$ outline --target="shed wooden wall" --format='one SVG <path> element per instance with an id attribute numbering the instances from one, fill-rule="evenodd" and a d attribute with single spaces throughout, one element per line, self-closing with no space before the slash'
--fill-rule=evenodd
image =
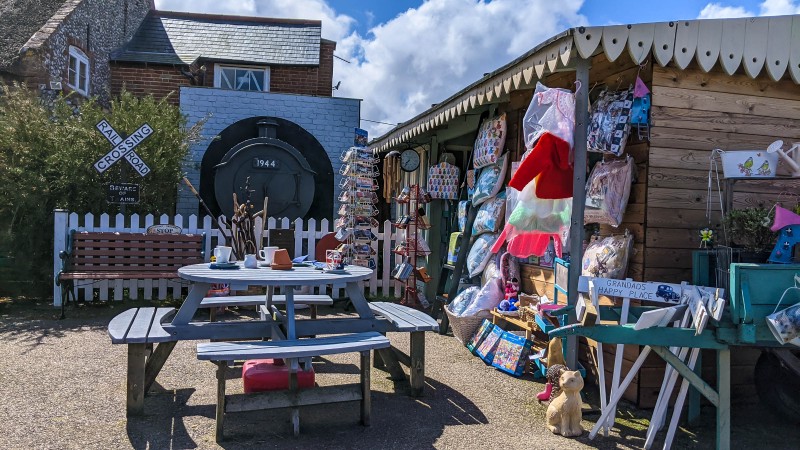
<path id="1" fill-rule="evenodd" d="M 699 230 L 707 226 L 706 210 L 709 158 L 714 147 L 726 150 L 764 148 L 776 139 L 792 142 L 800 140 L 800 87 L 788 79 L 773 83 L 765 74 L 755 80 L 743 74 L 730 76 L 718 70 L 706 73 L 695 67 L 684 69 L 654 67 L 652 83 L 652 129 L 649 157 L 646 220 L 645 279 L 677 282 L 691 279 L 691 252 L 699 247 Z M 740 208 L 761 205 L 770 208 L 781 191 L 800 193 L 800 181 L 736 182 L 733 208 Z M 711 225 L 719 230 L 721 220 L 716 192 L 712 192 Z"/>

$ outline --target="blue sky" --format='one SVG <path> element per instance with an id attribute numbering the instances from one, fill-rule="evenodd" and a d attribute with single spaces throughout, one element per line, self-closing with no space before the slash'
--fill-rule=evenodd
<path id="1" fill-rule="evenodd" d="M 768 15 L 800 14 L 800 0 L 375 0 L 155 0 L 159 9 L 221 14 L 322 20 L 322 37 L 337 42 L 333 84 L 341 83 L 334 96 L 363 99 L 361 109 L 362 127 L 368 130 L 372 139 L 390 130 L 393 125 L 410 119 L 480 78 L 483 74 L 504 65 L 548 38 L 572 27 L 584 25 L 600 25 Z"/>

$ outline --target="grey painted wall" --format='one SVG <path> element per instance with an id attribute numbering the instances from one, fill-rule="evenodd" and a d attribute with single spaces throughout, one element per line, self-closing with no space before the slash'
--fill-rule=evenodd
<path id="1" fill-rule="evenodd" d="M 182 87 L 180 93 L 180 107 L 191 126 L 210 114 L 202 132 L 203 142 L 190 147 L 184 170 L 192 184 L 199 188 L 200 180 L 200 168 L 203 156 L 212 138 L 232 124 L 243 119 L 260 116 L 271 116 L 289 120 L 301 126 L 318 140 L 330 157 L 334 173 L 334 183 L 337 187 L 341 179 L 339 172 L 342 164 L 340 158 L 341 153 L 353 145 L 354 129 L 360 124 L 360 100 L 354 99 L 273 93 L 237 91 L 199 87 Z M 186 216 L 198 213 L 199 203 L 185 186 L 179 186 L 177 212 Z M 334 215 L 339 206 L 337 189 L 329 194 L 334 206 Z"/>

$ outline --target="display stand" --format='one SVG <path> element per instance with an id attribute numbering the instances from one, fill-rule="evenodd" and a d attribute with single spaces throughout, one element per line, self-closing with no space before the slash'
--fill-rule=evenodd
<path id="1" fill-rule="evenodd" d="M 405 284 L 401 304 L 409 306 L 421 306 L 428 309 L 430 304 L 422 291 L 418 287 L 418 282 L 427 283 L 430 279 L 424 265 L 419 265 L 419 258 L 430 254 L 430 250 L 420 231 L 431 228 L 424 215 L 424 210 L 420 207 L 430 201 L 430 197 L 419 185 L 412 185 L 405 188 L 395 200 L 401 207 L 402 214 L 395 224 L 397 228 L 405 231 L 405 240 L 392 251 L 394 253 L 405 257 L 403 262 L 396 267 L 392 274 L 393 278 Z"/>
<path id="2" fill-rule="evenodd" d="M 338 198 L 341 203 L 339 211 L 340 217 L 335 224 L 337 230 L 336 237 L 342 244 L 334 250 L 328 251 L 328 265 L 351 264 L 369 268 L 374 270 L 376 266 L 372 244 L 377 238 L 371 229 L 377 226 L 373 217 L 378 213 L 374 203 L 377 203 L 377 185 L 375 178 L 378 174 L 376 167 L 378 159 L 369 149 L 357 147 L 352 147 L 340 156 L 344 164 L 340 172 L 344 177 L 340 184 L 341 192 Z"/>

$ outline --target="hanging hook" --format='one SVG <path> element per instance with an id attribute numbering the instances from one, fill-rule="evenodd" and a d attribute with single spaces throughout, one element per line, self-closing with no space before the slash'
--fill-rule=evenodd
<path id="1" fill-rule="evenodd" d="M 576 85 L 575 89 L 575 93 L 576 93 L 581 90 L 582 84 L 580 80 L 577 80 L 573 83 Z"/>

